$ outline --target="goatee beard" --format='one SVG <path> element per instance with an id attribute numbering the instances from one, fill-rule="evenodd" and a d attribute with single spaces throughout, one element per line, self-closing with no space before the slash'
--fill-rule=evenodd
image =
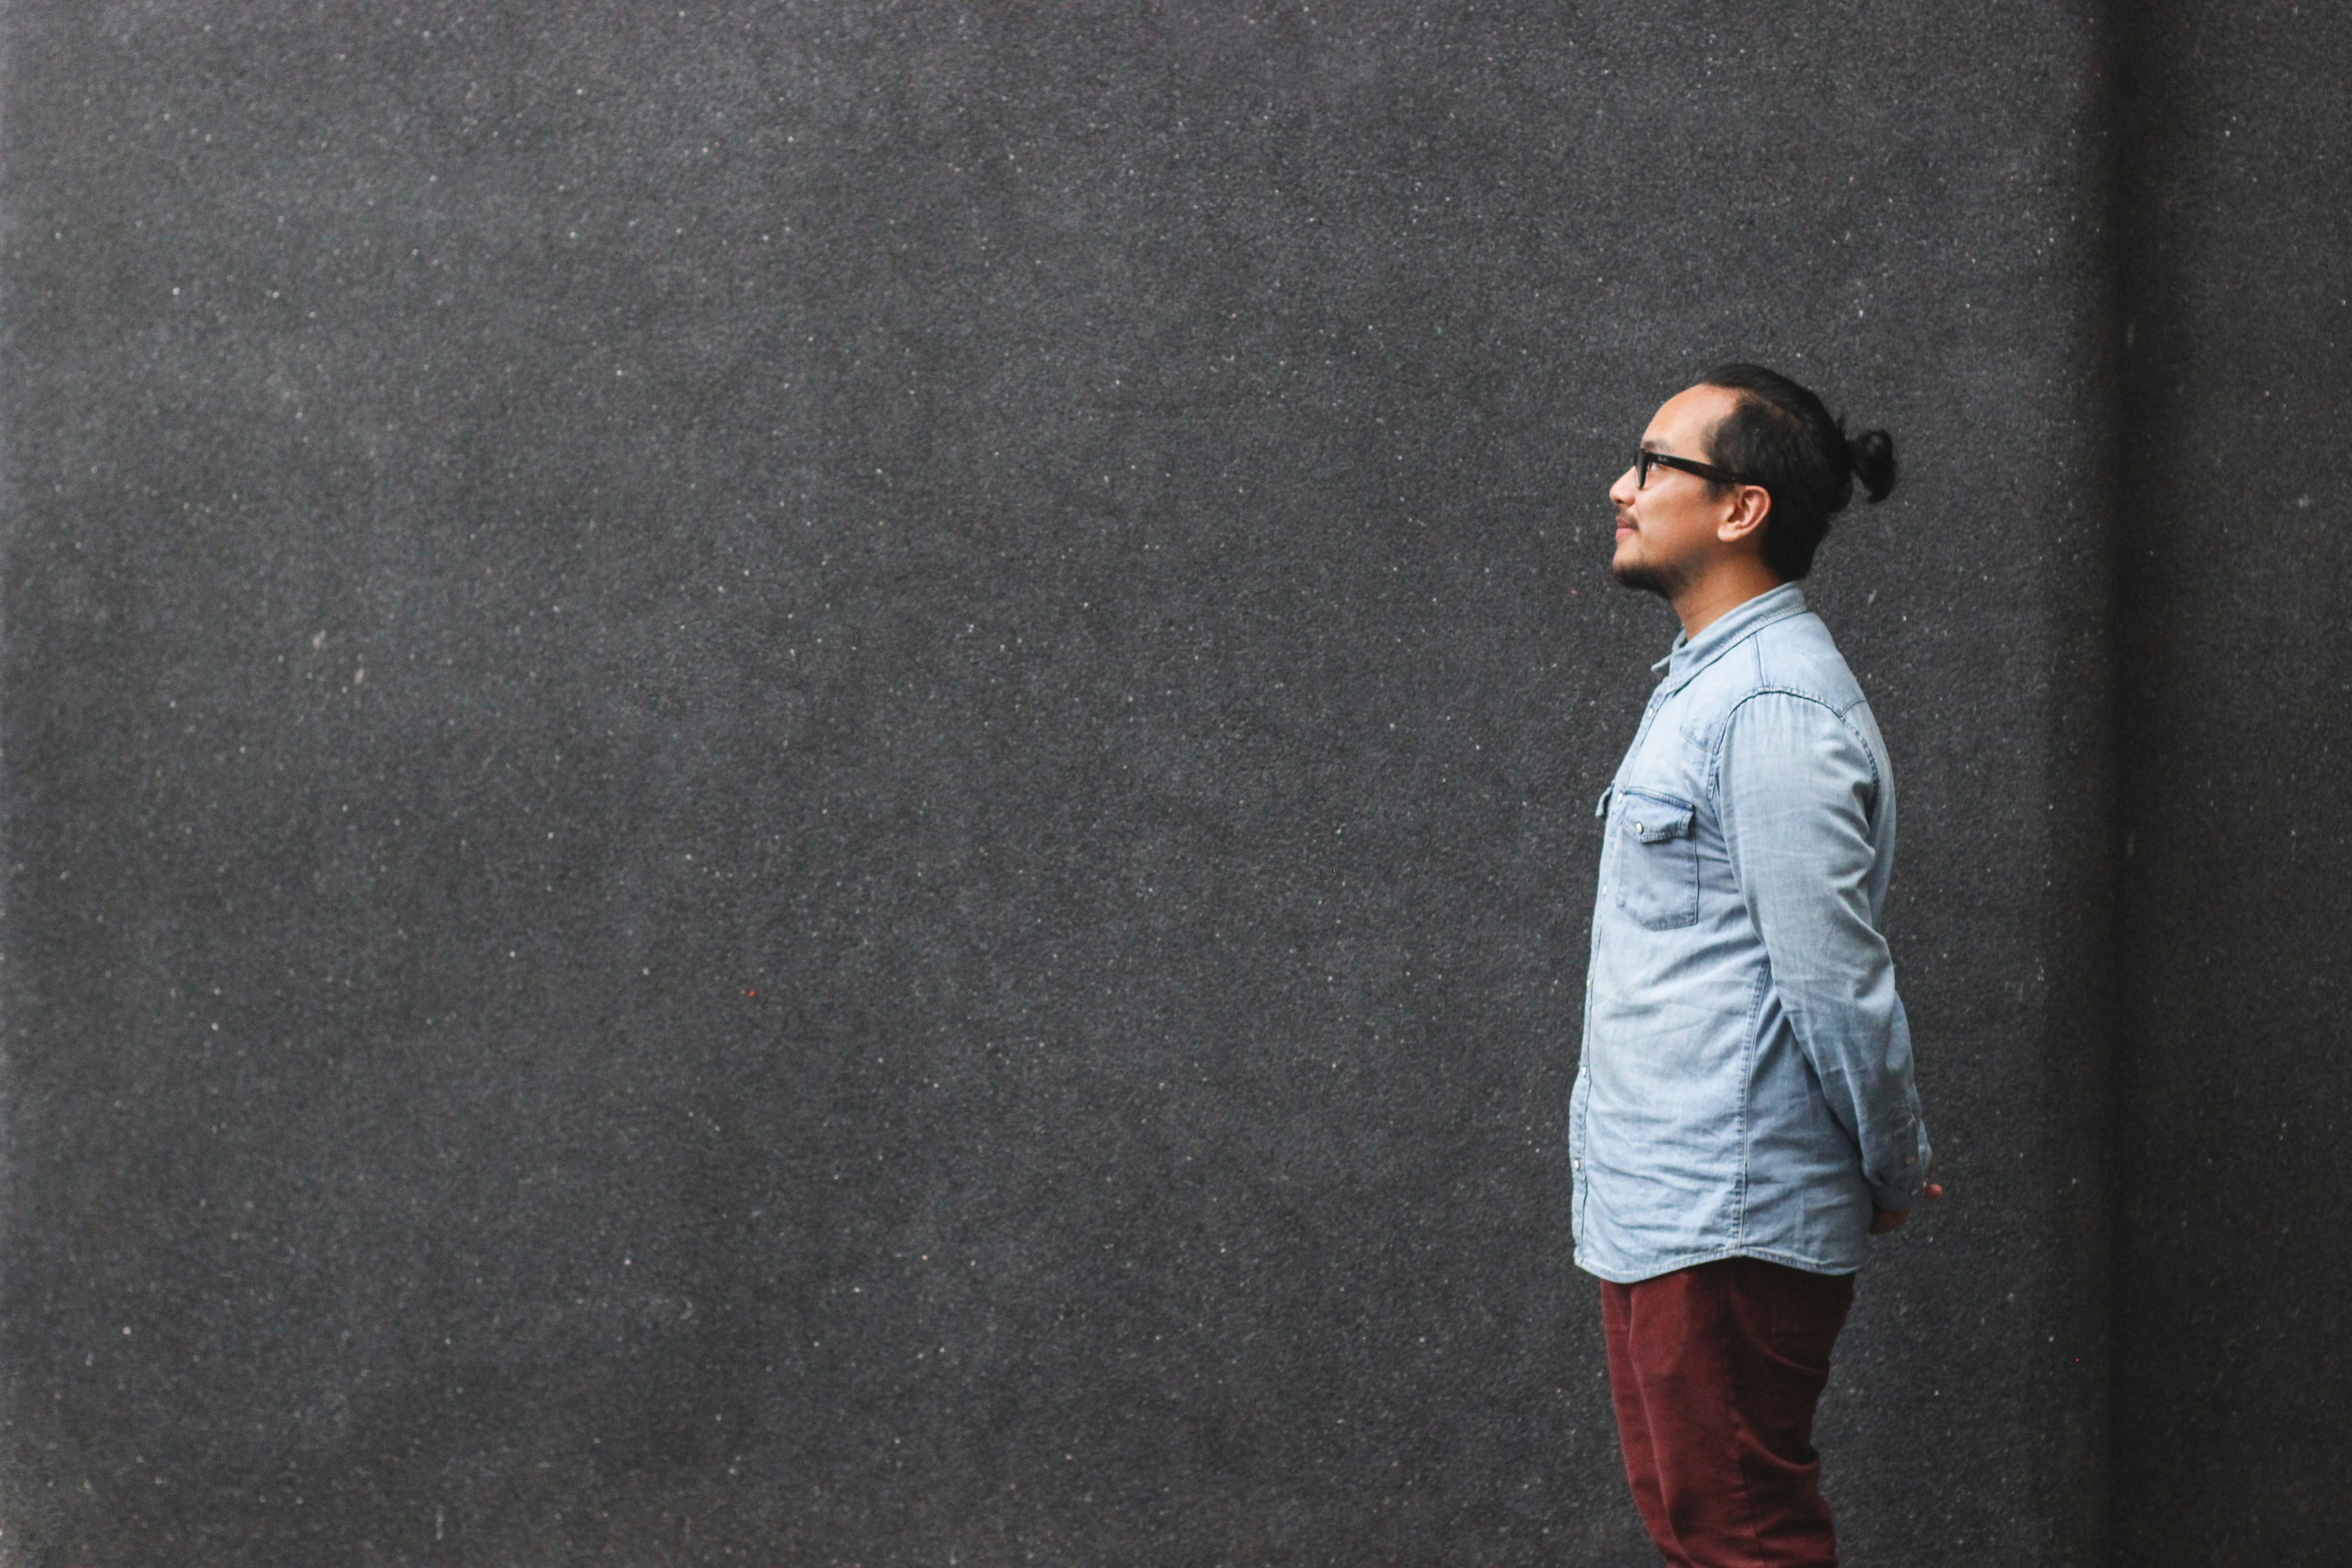
<path id="1" fill-rule="evenodd" d="M 1623 565 L 1611 564 L 1611 574 L 1615 582 L 1625 588 L 1647 592 L 1670 602 L 1681 584 L 1677 576 L 1661 568 L 1644 563 L 1635 563 Z"/>

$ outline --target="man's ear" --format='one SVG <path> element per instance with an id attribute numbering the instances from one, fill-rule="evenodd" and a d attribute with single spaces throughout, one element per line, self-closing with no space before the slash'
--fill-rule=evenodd
<path id="1" fill-rule="evenodd" d="M 1722 542 L 1732 543 L 1753 539 L 1762 529 L 1771 506 L 1769 491 L 1758 485 L 1745 485 L 1738 488 L 1728 516 L 1718 527 L 1717 535 Z"/>

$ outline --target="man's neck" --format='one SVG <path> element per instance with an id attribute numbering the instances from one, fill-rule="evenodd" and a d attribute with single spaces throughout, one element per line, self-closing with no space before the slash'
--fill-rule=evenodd
<path id="1" fill-rule="evenodd" d="M 1687 638 L 1695 640 L 1709 625 L 1746 602 L 1783 584 L 1784 580 L 1753 556 L 1743 556 L 1724 562 L 1700 580 L 1693 583 L 1671 601 Z"/>

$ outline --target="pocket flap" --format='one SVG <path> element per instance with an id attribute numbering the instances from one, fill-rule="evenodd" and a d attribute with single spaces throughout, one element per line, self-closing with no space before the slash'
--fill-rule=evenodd
<path id="1" fill-rule="evenodd" d="M 1629 832 L 1644 843 L 1655 843 L 1693 834 L 1695 823 L 1695 807 L 1688 804 L 1628 791 L 1623 797 L 1620 813 Z"/>

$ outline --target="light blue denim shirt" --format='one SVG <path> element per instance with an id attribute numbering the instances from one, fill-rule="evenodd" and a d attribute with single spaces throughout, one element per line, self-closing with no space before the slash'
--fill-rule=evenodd
<path id="1" fill-rule="evenodd" d="M 1908 1208 L 1920 1196 L 1930 1152 L 1914 1087 L 1909 1032 L 1880 921 L 1895 847 L 1895 794 L 1883 741 L 1862 692 L 1823 626 L 1791 583 L 1749 600 L 1673 647 L 1630 750 L 1598 808 L 1604 828 L 1585 1004 L 1583 1047 L 1569 1114 L 1576 1259 L 1586 1271 L 1623 1284 L 1728 1256 L 1751 1256 L 1823 1274 L 1852 1272 L 1863 1263 L 1873 1207 Z"/>

